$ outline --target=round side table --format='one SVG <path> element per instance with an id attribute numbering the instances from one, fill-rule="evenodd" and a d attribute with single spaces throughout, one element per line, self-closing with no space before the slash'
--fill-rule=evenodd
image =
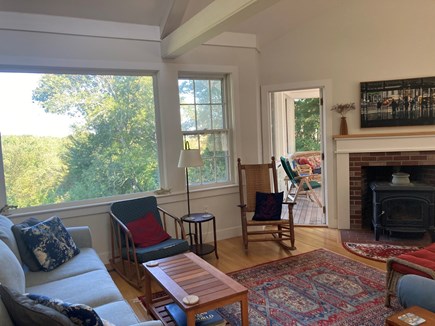
<path id="1" fill-rule="evenodd" d="M 203 256 L 215 252 L 216 259 L 218 259 L 217 247 L 216 230 L 215 215 L 208 213 L 192 213 L 189 215 L 185 215 L 181 218 L 183 222 L 189 223 L 189 233 L 188 233 L 190 240 L 190 250 L 199 256 Z M 213 225 L 213 229 L 214 245 L 208 244 L 203 244 L 202 229 L 202 223 L 212 221 Z M 194 224 L 194 233 L 192 233 L 191 225 Z"/>

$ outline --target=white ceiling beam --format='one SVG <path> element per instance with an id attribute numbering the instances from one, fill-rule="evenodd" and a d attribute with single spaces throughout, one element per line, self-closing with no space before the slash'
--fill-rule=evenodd
<path id="1" fill-rule="evenodd" d="M 181 55 L 225 31 L 230 27 L 259 12 L 276 3 L 281 0 L 215 0 L 209 5 L 162 40 L 161 47 L 161 52 L 162 58 L 174 58 Z"/>
<path id="2" fill-rule="evenodd" d="M 172 32 L 179 26 L 180 26 L 184 16 L 189 0 L 173 0 L 171 5 L 168 9 L 160 25 L 160 31 L 161 39 L 165 38 L 168 35 Z"/>

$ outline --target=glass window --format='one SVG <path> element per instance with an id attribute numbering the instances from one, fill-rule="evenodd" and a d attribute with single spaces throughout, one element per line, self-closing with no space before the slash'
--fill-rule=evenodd
<path id="1" fill-rule="evenodd" d="M 180 77 L 178 82 L 179 88 L 181 127 L 184 140 L 189 142 L 190 148 L 195 149 L 199 149 L 204 162 L 204 166 L 200 168 L 189 168 L 189 181 L 191 185 L 203 185 L 227 182 L 230 180 L 230 165 L 229 130 L 227 118 L 228 104 L 229 103 L 226 91 L 226 81 L 225 77 L 208 78 L 186 78 Z"/>
<path id="2" fill-rule="evenodd" d="M 6 201 L 10 206 L 27 207 L 156 190 L 160 187 L 160 175 L 158 165 L 158 146 L 156 136 L 155 111 L 153 76 L 93 75 L 64 74 L 0 73 L 0 129 L 6 193 Z"/>

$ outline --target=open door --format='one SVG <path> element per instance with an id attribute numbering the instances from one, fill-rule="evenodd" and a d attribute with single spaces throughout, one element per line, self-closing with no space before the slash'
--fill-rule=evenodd
<path id="1" fill-rule="evenodd" d="M 271 133 L 270 138 L 273 155 L 277 157 L 286 156 L 296 174 L 310 174 L 313 182 L 311 187 L 304 186 L 297 194 L 293 192 L 292 197 L 298 203 L 294 207 L 293 212 L 295 224 L 300 225 L 325 226 L 326 220 L 324 208 L 325 196 L 323 183 L 324 179 L 322 175 L 323 167 L 322 119 L 322 89 L 318 88 L 313 89 L 289 90 L 269 92 L 268 96 L 270 111 Z M 278 167 L 279 186 L 281 191 L 289 191 L 289 184 L 286 180 L 287 175 L 282 167 Z"/>

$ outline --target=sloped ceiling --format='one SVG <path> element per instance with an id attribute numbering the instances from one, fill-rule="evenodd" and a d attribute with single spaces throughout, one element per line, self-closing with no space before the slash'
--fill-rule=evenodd
<path id="1" fill-rule="evenodd" d="M 167 44 L 173 45 L 176 49 L 171 53 L 174 57 L 223 32 L 228 32 L 254 34 L 257 38 L 257 43 L 260 48 L 270 42 L 277 39 L 292 29 L 307 23 L 317 15 L 321 15 L 336 6 L 345 3 L 345 0 L 206 0 L 63 0 L 45 0 L 31 1 L 1 0 L 0 5 L 0 11 L 71 17 L 107 21 L 144 25 L 159 26 L 162 41 Z M 204 31 L 190 39 L 186 39 L 186 35 L 194 35 L 198 29 L 198 23 L 187 27 L 193 20 L 204 24 Z M 215 9 L 211 12 L 216 14 L 216 22 L 207 26 L 211 19 L 205 14 L 210 7 Z M 180 28 L 179 36 L 170 36 Z"/>

